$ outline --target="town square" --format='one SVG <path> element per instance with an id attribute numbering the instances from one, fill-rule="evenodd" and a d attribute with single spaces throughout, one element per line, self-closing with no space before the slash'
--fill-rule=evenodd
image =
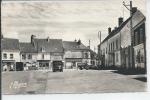
<path id="1" fill-rule="evenodd" d="M 147 73 L 146 30 L 146 18 L 144 4 L 146 2 L 138 0 L 136 1 L 124 0 L 126 1 L 120 0 L 112 1 L 112 4 L 104 0 L 100 0 L 96 1 L 63 1 L 46 1 L 31 2 L 27 1 L 17 2 L 2 1 L 2 21 L 1 44 L 1 52 L 2 90 L 2 94 L 12 95 L 13 94 L 17 95 L 24 94 L 42 94 L 73 93 L 77 94 L 84 93 L 109 93 L 142 92 L 147 92 Z M 107 4 L 109 7 L 103 6 Z"/>
<path id="2" fill-rule="evenodd" d="M 147 85 L 145 81 L 141 81 L 140 78 L 144 78 L 146 76 L 144 75 L 126 75 L 115 73 L 111 70 L 79 70 L 66 69 L 63 73 L 57 72 L 54 73 L 50 71 L 32 71 L 16 72 L 18 73 L 13 72 L 7 73 L 3 73 L 3 76 L 2 81 L 7 83 L 3 84 L 2 90 L 4 94 L 36 94 L 63 93 L 73 93 L 77 94 L 82 93 L 118 93 L 118 91 L 122 93 L 133 92 L 142 92 L 146 91 L 147 87 Z"/>

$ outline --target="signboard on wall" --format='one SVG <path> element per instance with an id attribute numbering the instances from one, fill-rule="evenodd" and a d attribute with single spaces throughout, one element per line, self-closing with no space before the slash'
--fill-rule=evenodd
<path id="1" fill-rule="evenodd" d="M 62 60 L 62 56 L 51 56 L 51 60 Z"/>

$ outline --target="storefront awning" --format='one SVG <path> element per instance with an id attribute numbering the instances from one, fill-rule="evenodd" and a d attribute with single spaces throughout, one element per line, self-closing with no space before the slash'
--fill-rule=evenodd
<path id="1" fill-rule="evenodd" d="M 50 62 L 50 60 L 37 60 L 37 62 Z"/>
<path id="2" fill-rule="evenodd" d="M 15 60 L 2 60 L 2 62 L 15 62 Z"/>
<path id="3" fill-rule="evenodd" d="M 71 58 L 67 58 L 66 61 L 69 62 L 82 62 L 82 59 L 77 59 Z"/>

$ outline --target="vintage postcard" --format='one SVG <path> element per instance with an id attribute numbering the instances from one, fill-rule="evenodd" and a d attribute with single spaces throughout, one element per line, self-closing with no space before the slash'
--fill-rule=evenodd
<path id="1" fill-rule="evenodd" d="M 2 95 L 42 94 L 58 94 L 66 93 L 64 94 L 99 93 L 116 93 L 147 92 L 147 70 L 146 63 L 147 65 L 146 48 L 146 0 L 2 0 L 1 5 L 1 65 Z"/>

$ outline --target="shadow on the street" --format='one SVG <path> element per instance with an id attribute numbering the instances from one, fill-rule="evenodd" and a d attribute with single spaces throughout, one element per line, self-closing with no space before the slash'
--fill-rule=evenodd
<path id="1" fill-rule="evenodd" d="M 35 94 L 35 91 L 27 91 L 27 94 Z"/>
<path id="2" fill-rule="evenodd" d="M 111 71 L 111 72 L 119 74 L 128 75 L 145 75 L 146 73 L 146 71 L 142 70 L 115 70 Z M 147 82 L 147 77 L 141 76 L 140 77 L 132 78 L 143 82 Z"/>
<path id="3" fill-rule="evenodd" d="M 140 81 L 147 82 L 147 78 L 145 77 L 140 77 L 136 78 L 133 78 Z"/>
<path id="4" fill-rule="evenodd" d="M 135 75 L 146 74 L 146 71 L 142 70 L 117 70 L 113 71 L 110 72 L 112 72 L 125 75 Z"/>

